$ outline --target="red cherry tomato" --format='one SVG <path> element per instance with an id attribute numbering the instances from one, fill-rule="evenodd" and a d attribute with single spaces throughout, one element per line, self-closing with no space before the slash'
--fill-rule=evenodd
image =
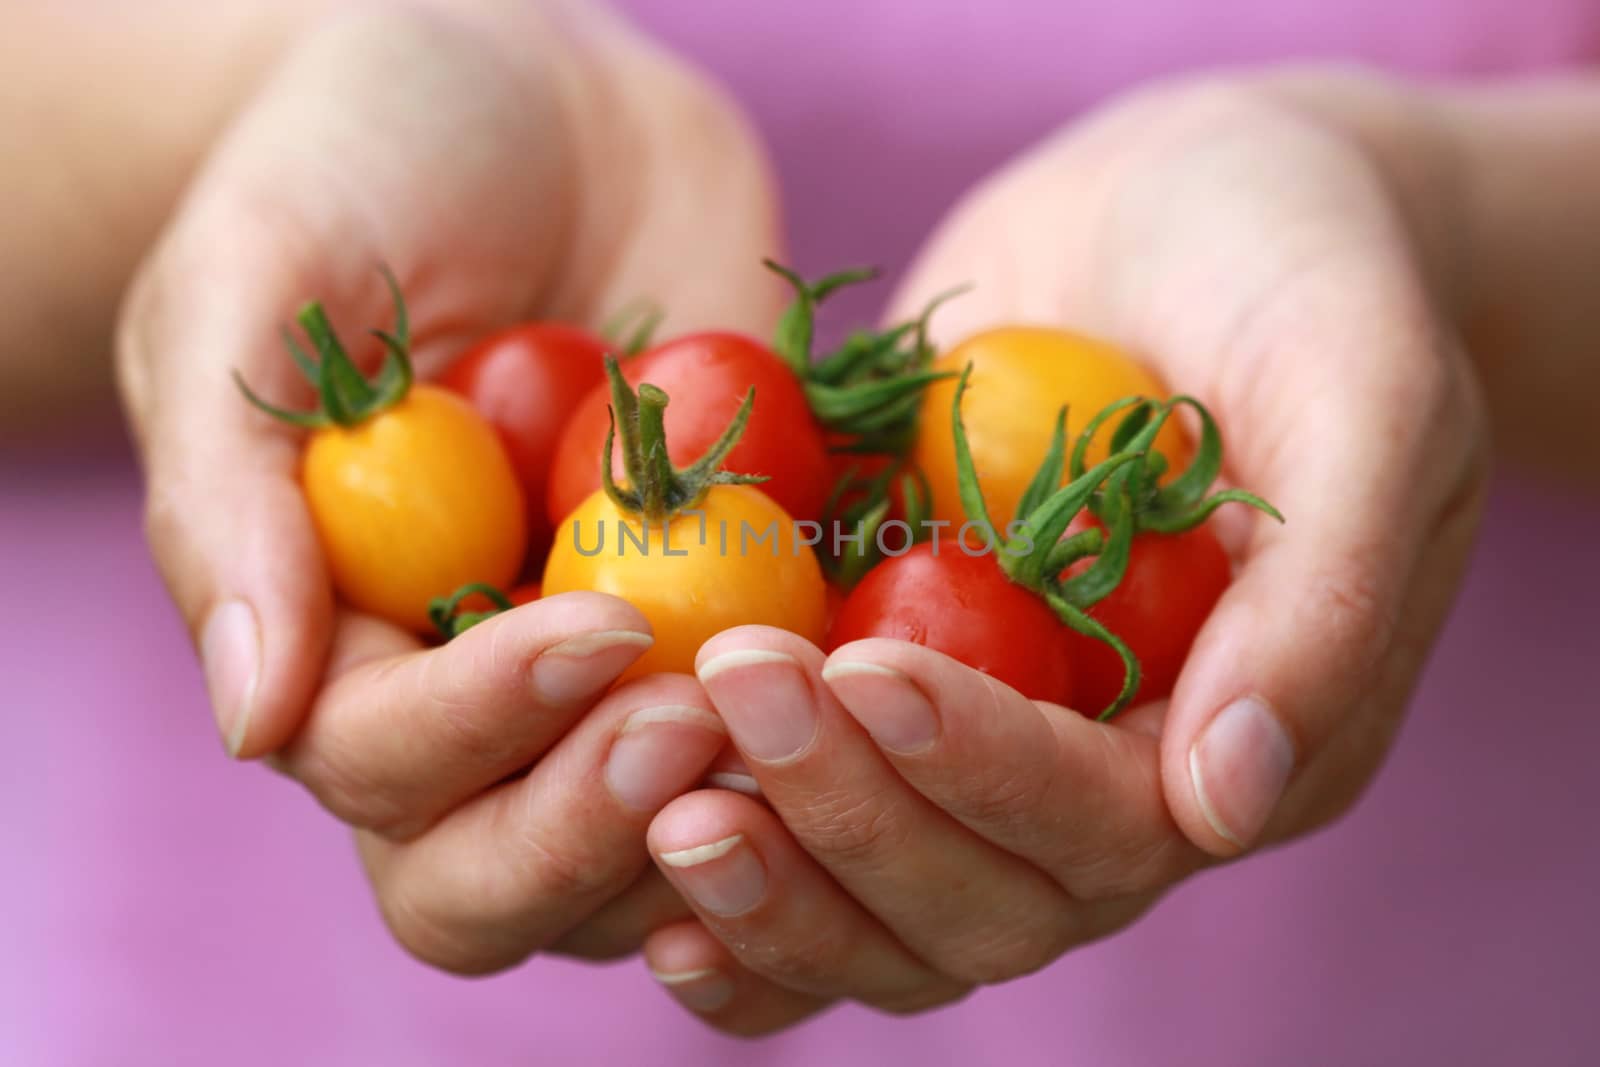
<path id="1" fill-rule="evenodd" d="M 1134 701 L 1147 702 L 1169 696 L 1197 634 L 1231 580 L 1231 565 L 1222 545 L 1204 523 L 1184 533 L 1172 535 L 1147 532 L 1134 536 L 1127 571 L 1122 581 L 1111 594 L 1087 610 L 1089 614 L 1123 640 L 1140 661 L 1143 676 Z M 1123 684 L 1123 667 L 1117 655 L 1106 644 L 1068 630 L 1076 677 L 1077 698 L 1083 708 L 1100 708 L 1110 703 Z M 1068 570 L 1073 573 L 1090 564 L 1086 559 Z"/>
<path id="2" fill-rule="evenodd" d="M 1030 698 L 1072 706 L 1075 680 L 1068 641 L 1071 633 L 1039 596 L 1005 578 L 993 554 L 971 556 L 951 538 L 942 538 L 936 547 L 927 541 L 903 555 L 886 559 L 867 574 L 841 605 L 829 631 L 827 646 L 831 650 L 849 642 L 870 637 L 894 638 L 914 642 L 944 653 L 1007 684 Z"/>
<path id="3" fill-rule="evenodd" d="M 829 582 L 825 590 L 825 616 L 830 630 L 846 598 L 846 593 L 837 586 Z"/>
<path id="4" fill-rule="evenodd" d="M 690 464 L 721 436 L 753 385 L 756 395 L 749 424 L 723 466 L 732 472 L 769 476 L 759 488 L 796 520 L 819 520 L 831 489 L 824 437 L 815 422 L 802 387 L 789 367 L 763 343 L 733 333 L 703 333 L 674 339 L 624 362 L 622 372 L 630 386 L 648 381 L 672 397 L 664 417 L 670 459 L 679 466 Z M 609 388 L 603 383 L 589 392 L 573 413 L 561 437 L 547 489 L 547 514 L 552 525 L 561 523 L 601 485 L 599 463 L 608 427 Z M 620 447 L 613 452 L 613 473 L 619 483 L 625 480 Z"/>
<path id="5" fill-rule="evenodd" d="M 536 573 L 548 549 L 551 529 L 543 513 L 549 473 L 564 424 L 581 399 L 605 379 L 602 360 L 609 347 L 605 340 L 580 328 L 558 323 L 535 322 L 510 327 L 483 338 L 448 368 L 440 383 L 462 395 L 496 428 L 510 456 L 528 502 L 529 567 Z"/>

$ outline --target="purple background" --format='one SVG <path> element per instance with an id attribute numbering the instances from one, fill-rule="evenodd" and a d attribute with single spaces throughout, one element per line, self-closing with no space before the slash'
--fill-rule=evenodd
<path id="1" fill-rule="evenodd" d="M 1071 955 L 1043 973 L 911 1021 L 846 1007 L 783 1037 L 754 1045 L 716 1037 L 673 1005 L 634 962 L 602 967 L 546 959 L 492 980 L 462 981 L 425 970 L 387 940 L 343 832 L 301 793 L 263 769 L 222 759 L 189 648 L 143 553 L 135 473 L 122 457 L 0 459 L 0 584 L 11 621 L 0 655 L 11 706 L 0 719 L 0 1062 L 19 1065 L 696 1063 L 877 1064 L 892 1056 L 927 1064 L 1580 1064 L 1600 1056 L 1597 895 L 1600 865 L 1592 803 L 1581 800 L 1600 737 L 1592 664 L 1600 648 L 1600 569 L 1593 564 L 1600 509 L 1502 482 L 1472 574 L 1387 769 L 1352 816 L 1311 840 L 1189 882 L 1127 934 Z M 774 148 L 789 201 L 797 259 L 807 270 L 864 260 L 903 266 L 920 236 L 964 186 L 1041 133 L 1107 92 L 1170 69 L 1311 55 L 1366 58 L 1403 70 L 1489 72 L 1532 68 L 1600 53 L 1600 7 L 1575 0 L 1324 4 L 1155 0 L 1114 4 L 931 2 L 753 4 L 747 2 L 628 3 L 651 28 L 710 67 L 747 103 Z"/>

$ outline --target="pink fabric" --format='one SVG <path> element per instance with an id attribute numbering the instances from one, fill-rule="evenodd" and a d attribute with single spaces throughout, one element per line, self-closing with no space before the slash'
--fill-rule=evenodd
<path id="1" fill-rule="evenodd" d="M 1592 678 L 1600 575 L 1593 563 L 1600 510 L 1502 485 L 1476 566 L 1387 770 L 1351 817 L 1316 838 L 1187 883 L 1130 932 L 1072 955 L 1042 973 L 912 1021 L 846 1007 L 783 1037 L 754 1045 L 715 1037 L 674 1007 L 633 962 L 601 967 L 552 960 L 476 983 L 435 974 L 404 956 L 381 928 L 344 833 L 297 790 L 263 770 L 222 759 L 186 641 L 143 554 L 134 472 L 117 456 L 39 464 L 0 460 L 0 583 L 10 622 L 0 661 L 11 705 L 0 725 L 8 765 L 0 778 L 0 1062 L 17 1065 L 703 1063 L 1152 1064 L 1592 1064 L 1600 1044 L 1593 969 L 1600 947 L 1593 906 L 1600 854 L 1583 795 L 1600 738 Z M 1315 56 L 1370 61 L 1413 73 L 1508 72 L 1574 62 L 1600 45 L 1600 7 L 1585 0 L 1352 0 L 1314 5 L 1268 0 L 1121 0 L 1117 3 L 945 0 L 752 4 L 742 0 L 629 3 L 648 26 L 719 73 L 749 106 L 775 150 L 787 190 L 797 257 L 807 270 L 866 260 L 902 266 L 923 232 L 968 182 L 1066 117 L 1116 89 L 1177 69 Z"/>

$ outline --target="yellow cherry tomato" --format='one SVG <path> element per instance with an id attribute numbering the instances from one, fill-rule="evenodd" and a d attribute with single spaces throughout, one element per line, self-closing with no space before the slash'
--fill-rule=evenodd
<path id="1" fill-rule="evenodd" d="M 1045 456 L 1060 405 L 1068 405 L 1067 430 L 1069 447 L 1088 420 L 1110 403 L 1133 394 L 1164 398 L 1166 391 L 1159 379 L 1119 347 L 1065 330 L 1014 326 L 982 332 L 948 350 L 931 365 L 933 370 L 958 373 L 971 363 L 970 385 L 963 399 L 963 418 L 978 476 L 994 523 L 1001 528 L 1014 517 L 1018 503 Z M 934 517 L 959 526 L 966 520 L 959 499 L 951 415 L 956 383 L 954 377 L 933 383 L 925 393 L 913 460 L 928 479 Z M 1167 458 L 1170 470 L 1183 466 L 1190 449 L 1177 422 L 1169 421 L 1156 438 L 1154 448 Z M 1090 467 L 1106 458 L 1114 420 L 1097 433 L 1086 454 Z"/>
<path id="2" fill-rule="evenodd" d="M 422 633 L 429 630 L 428 601 L 472 581 L 507 587 L 517 577 L 526 542 L 524 500 L 512 465 L 492 427 L 464 400 L 443 388 L 417 383 L 400 401 L 352 427 L 333 425 L 312 432 L 303 457 L 302 485 L 338 594 L 353 607 Z"/>
<path id="3" fill-rule="evenodd" d="M 811 529 L 797 527 L 794 519 L 760 489 L 740 484 L 711 487 L 697 507 L 664 521 L 621 509 L 603 490 L 592 493 L 558 528 L 542 581 L 543 596 L 582 590 L 611 594 L 629 601 L 648 618 L 656 638 L 652 647 L 623 674 L 624 678 L 659 672 L 693 673 L 696 652 L 708 638 L 735 625 L 760 624 L 783 628 L 819 644 L 824 637 L 826 617 L 826 587 L 809 540 L 817 536 Z"/>

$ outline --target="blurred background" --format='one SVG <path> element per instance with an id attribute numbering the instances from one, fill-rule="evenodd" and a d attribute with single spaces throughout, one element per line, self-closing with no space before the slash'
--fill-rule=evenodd
<path id="1" fill-rule="evenodd" d="M 656 989 L 637 961 L 601 966 L 542 959 L 494 979 L 468 981 L 430 972 L 391 943 L 373 907 L 346 834 L 299 790 L 266 770 L 224 759 L 187 640 L 143 552 L 137 472 L 113 432 L 67 447 L 7 439 L 0 463 L 0 586 L 9 622 L 0 650 L 8 706 L 0 720 L 0 1064 L 662 1064 L 878 1064 L 890 1057 L 926 1064 L 1578 1064 L 1598 1062 L 1600 840 L 1584 790 L 1600 737 L 1594 666 L 1600 647 L 1600 507 L 1503 470 L 1474 567 L 1387 768 L 1353 814 L 1319 836 L 1186 883 L 1129 932 L 1069 956 L 1044 972 L 919 1019 L 889 1019 L 847 1006 L 778 1039 L 751 1045 L 713 1036 Z M 925 231 L 972 181 L 1076 113 L 1117 90 L 1174 70 L 1311 57 L 1356 59 L 1419 75 L 1496 75 L 1575 64 L 1600 55 L 1600 8 L 1555 0 L 1348 0 L 1335 4 L 1127 0 L 1119 5 L 935 0 L 753 4 L 736 0 L 622 3 L 650 30 L 720 77 L 750 111 L 776 155 L 797 263 L 807 273 L 865 261 L 903 268 Z M 885 286 L 840 297 L 841 315 L 870 315 Z"/>

